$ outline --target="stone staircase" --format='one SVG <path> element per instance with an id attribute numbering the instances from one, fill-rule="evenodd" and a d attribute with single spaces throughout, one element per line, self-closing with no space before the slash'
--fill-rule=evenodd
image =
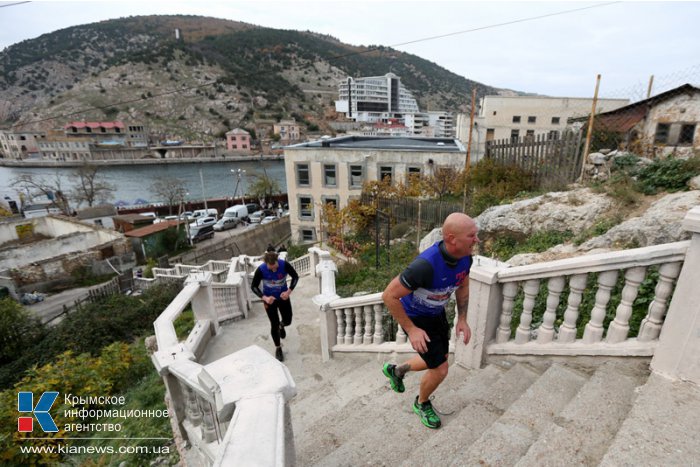
<path id="1" fill-rule="evenodd" d="M 285 362 L 297 385 L 297 394 L 290 405 L 298 466 L 402 465 L 407 466 L 482 465 L 555 466 L 582 465 L 687 466 L 699 464 L 700 448 L 696 435 L 700 420 L 700 388 L 694 384 L 668 380 L 648 372 L 649 358 L 588 358 L 574 359 L 519 356 L 517 361 L 492 355 L 487 365 L 476 371 L 451 363 L 448 377 L 435 393 L 434 406 L 443 413 L 441 430 L 430 430 L 421 424 L 411 407 L 418 390 L 420 373 L 411 373 L 405 378 L 406 392 L 400 395 L 392 391 L 380 368 L 384 361 L 404 361 L 408 356 L 359 353 L 336 353 L 330 361 L 322 363 L 319 338 L 319 314 L 310 303 L 317 290 L 316 281 L 303 278 L 294 294 L 294 321 L 284 342 Z M 255 302 L 248 319 L 223 324 L 222 331 L 209 345 L 202 359 L 206 363 L 253 344 L 272 352 L 268 320 L 260 304 Z M 198 465 L 193 459 L 186 459 L 187 465 Z"/>
<path id="2" fill-rule="evenodd" d="M 434 406 L 443 413 L 441 430 L 431 430 L 421 425 L 411 408 L 419 384 L 419 374 L 410 374 L 406 379 L 406 393 L 399 394 L 392 392 L 380 370 L 381 360 L 357 358 L 354 368 L 328 380 L 318 374 L 318 384 L 304 392 L 303 384 L 291 407 L 295 436 L 297 465 L 342 466 L 373 465 L 434 466 L 455 465 L 509 465 L 528 466 L 557 465 L 690 465 L 699 459 L 700 449 L 687 435 L 696 430 L 700 405 L 700 393 L 694 385 L 669 382 L 657 377 L 648 378 L 647 362 L 638 361 L 607 361 L 596 367 L 560 363 L 499 361 L 479 370 L 468 370 L 454 365 L 445 381 L 435 393 Z M 648 418 L 649 408 L 661 421 L 673 414 L 673 425 L 679 424 L 689 431 L 673 440 L 666 440 L 665 449 L 631 448 L 635 444 L 652 447 L 654 438 L 669 438 L 665 432 L 656 432 L 656 418 Z M 668 385 L 676 385 L 678 394 L 668 390 Z"/>

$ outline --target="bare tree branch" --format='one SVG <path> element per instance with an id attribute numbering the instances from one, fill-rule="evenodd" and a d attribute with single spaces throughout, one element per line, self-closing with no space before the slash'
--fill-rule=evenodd
<path id="1" fill-rule="evenodd" d="M 168 204 L 169 208 L 169 215 L 172 215 L 172 209 L 173 205 L 178 204 L 184 200 L 187 193 L 185 183 L 182 179 L 167 177 L 158 177 L 151 185 L 150 189 L 151 193 Z"/>

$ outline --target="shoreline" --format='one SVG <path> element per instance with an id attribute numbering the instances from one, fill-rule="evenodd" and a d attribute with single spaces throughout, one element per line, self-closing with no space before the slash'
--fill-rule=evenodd
<path id="1" fill-rule="evenodd" d="M 162 159 L 132 159 L 100 160 L 84 161 L 86 160 L 70 161 L 28 160 L 0 159 L 0 167 L 44 168 L 71 167 L 79 167 L 83 165 L 87 162 L 96 166 L 113 166 L 136 165 L 163 165 L 186 164 L 199 163 L 203 164 L 259 161 L 284 160 L 284 155 L 253 155 L 247 156 L 192 158 Z"/>

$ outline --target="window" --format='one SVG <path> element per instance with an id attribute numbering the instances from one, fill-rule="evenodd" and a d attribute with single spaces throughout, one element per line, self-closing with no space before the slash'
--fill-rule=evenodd
<path id="1" fill-rule="evenodd" d="M 379 174 L 379 178 L 382 182 L 384 180 L 388 177 L 390 184 L 393 177 L 393 167 L 389 166 L 380 166 Z"/>
<path id="2" fill-rule="evenodd" d="M 559 138 L 559 131 L 555 130 L 551 130 L 553 131 L 549 131 L 547 137 L 548 140 L 555 140 Z"/>
<path id="3" fill-rule="evenodd" d="M 350 181 L 349 186 L 352 188 L 361 188 L 364 180 L 364 171 L 362 165 L 350 165 Z"/>
<path id="4" fill-rule="evenodd" d="M 296 164 L 297 178 L 297 186 L 310 186 L 310 178 L 309 163 L 303 164 Z"/>
<path id="5" fill-rule="evenodd" d="M 555 125 L 560 124 L 560 117 L 552 117 L 551 120 L 551 124 Z"/>
<path id="6" fill-rule="evenodd" d="M 657 125 L 655 137 L 654 142 L 656 143 L 667 144 L 670 130 L 670 124 L 662 123 L 658 123 Z"/>
<path id="7" fill-rule="evenodd" d="M 324 186 L 336 187 L 336 164 L 324 164 Z"/>
<path id="8" fill-rule="evenodd" d="M 678 142 L 679 145 L 688 144 L 692 145 L 693 144 L 696 125 L 694 124 L 682 124 L 680 132 Z"/>
<path id="9" fill-rule="evenodd" d="M 300 232 L 300 237 L 302 242 L 311 242 L 315 240 L 315 233 L 314 229 L 301 229 Z"/>
<path id="10" fill-rule="evenodd" d="M 515 129 L 517 130 L 511 130 L 511 141 L 517 141 L 519 137 L 519 130 Z"/>
<path id="11" fill-rule="evenodd" d="M 527 130 L 525 138 L 528 141 L 534 141 L 534 130 Z"/>
<path id="12" fill-rule="evenodd" d="M 532 124 L 536 123 L 536 116 L 528 116 L 528 124 Z"/>
<path id="13" fill-rule="evenodd" d="M 512 121 L 514 123 L 520 123 L 521 121 L 521 116 L 513 116 Z"/>
<path id="14" fill-rule="evenodd" d="M 313 201 L 312 197 L 308 196 L 301 196 L 297 199 L 299 199 L 299 218 L 303 220 L 313 220 L 314 214 L 313 205 Z"/>
<path id="15" fill-rule="evenodd" d="M 493 111 L 493 114 L 494 116 L 497 115 L 497 111 Z"/>
<path id="16" fill-rule="evenodd" d="M 408 174 L 409 176 L 413 175 L 417 175 L 420 176 L 421 174 L 421 168 L 419 167 L 408 167 Z"/>
<path id="17" fill-rule="evenodd" d="M 322 203 L 325 207 L 326 204 L 331 204 L 337 211 L 338 207 L 338 197 L 329 197 L 323 196 L 322 199 Z"/>

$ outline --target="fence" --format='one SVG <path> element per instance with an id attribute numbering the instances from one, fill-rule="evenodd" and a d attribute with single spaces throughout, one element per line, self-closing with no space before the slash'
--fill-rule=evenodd
<path id="1" fill-rule="evenodd" d="M 535 183 L 539 186 L 554 186 L 574 182 L 579 176 L 581 172 L 582 156 L 582 133 L 570 131 L 557 136 L 542 134 L 536 136 L 489 141 L 486 145 L 486 158 L 502 164 L 515 165 L 532 175 Z"/>
<path id="2" fill-rule="evenodd" d="M 412 198 L 390 199 L 392 198 L 378 198 L 376 200 L 378 209 L 389 215 L 394 222 L 399 223 L 409 223 L 413 225 L 418 225 L 420 219 L 420 224 L 422 228 L 430 229 L 441 226 L 447 216 L 454 212 L 462 212 L 462 208 L 461 204 L 432 199 L 428 200 L 420 200 Z M 374 199 L 371 195 L 364 193 L 360 201 L 364 204 L 374 204 Z"/>

